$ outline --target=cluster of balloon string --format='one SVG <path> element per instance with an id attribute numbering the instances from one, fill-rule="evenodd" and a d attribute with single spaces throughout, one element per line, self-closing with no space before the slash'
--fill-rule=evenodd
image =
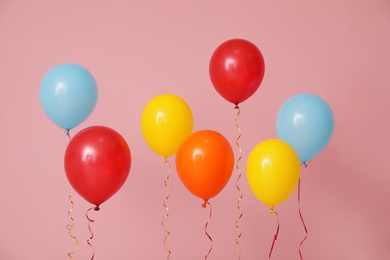
<path id="1" fill-rule="evenodd" d="M 176 168 L 180 179 L 189 191 L 203 200 L 202 207 L 210 206 L 210 213 L 205 225 L 205 232 L 211 243 L 210 248 L 206 254 L 205 259 L 209 256 L 213 245 L 212 239 L 206 230 L 212 214 L 210 199 L 217 195 L 224 187 L 230 178 L 234 163 L 234 156 L 229 142 L 220 134 L 211 130 L 202 130 L 192 133 L 193 123 L 192 112 L 184 100 L 173 94 L 165 94 L 154 97 L 145 107 L 141 119 L 141 128 L 144 139 L 151 149 L 164 158 L 164 162 L 169 164 L 169 173 L 163 182 L 168 193 L 164 200 L 163 205 L 166 211 L 161 224 L 166 234 L 163 244 L 168 260 L 172 251 L 166 247 L 166 241 L 170 235 L 164 224 L 170 213 L 167 203 L 170 196 L 170 188 L 168 184 L 172 169 L 167 157 L 176 154 Z M 277 132 L 280 140 L 266 140 L 253 149 L 247 164 L 248 181 L 253 192 L 259 200 L 270 207 L 272 213 L 276 215 L 278 222 L 277 232 L 274 237 L 269 255 L 270 258 L 279 232 L 279 218 L 273 207 L 287 198 L 294 188 L 294 184 L 298 182 L 298 200 L 300 200 L 300 183 L 299 172 L 296 168 L 295 161 L 308 161 L 322 150 L 328 142 L 333 131 L 333 115 L 328 105 L 320 97 L 309 94 L 301 94 L 292 97 L 284 103 L 277 116 Z M 235 124 L 239 134 L 236 140 L 239 156 L 235 163 L 238 174 L 236 185 L 239 195 L 237 206 L 239 213 L 235 225 L 239 233 L 235 241 L 240 250 L 237 258 L 241 259 L 242 249 L 240 242 L 242 232 L 239 223 L 244 213 L 240 205 L 243 195 L 239 182 L 242 176 L 239 163 L 242 158 L 242 152 L 239 142 L 241 131 L 238 121 L 240 113 L 240 104 L 254 94 L 262 82 L 264 75 L 264 60 L 262 54 L 255 45 L 248 41 L 240 39 L 232 39 L 221 44 L 212 55 L 209 66 L 210 79 L 214 87 L 221 96 L 235 105 L 237 112 Z M 78 125 L 86 119 L 95 107 L 97 96 L 96 82 L 87 70 L 77 64 L 62 64 L 52 69 L 45 77 L 41 85 L 40 96 L 42 105 L 48 117 L 65 131 L 70 140 L 69 130 Z M 124 139 L 112 129 L 101 127 L 91 127 L 80 132 L 79 140 L 66 151 L 70 158 L 82 150 L 85 142 L 91 142 L 98 149 L 102 148 L 88 138 L 104 136 L 108 141 L 120 142 L 116 151 L 111 151 L 115 156 L 119 156 L 123 162 L 119 168 L 121 175 L 119 179 L 113 179 L 110 187 L 104 195 L 94 194 L 87 184 L 79 181 L 77 175 L 87 173 L 76 169 L 80 162 L 65 159 L 65 168 L 68 179 L 77 192 L 85 199 L 95 205 L 87 211 L 86 215 L 90 225 L 94 220 L 87 215 L 90 210 L 99 210 L 99 205 L 113 195 L 122 185 L 126 179 L 130 168 L 130 151 Z M 282 153 L 290 153 L 289 163 L 295 170 L 287 190 L 275 200 L 270 199 L 267 194 L 262 194 L 262 185 L 273 180 L 264 179 L 264 170 L 250 162 L 264 161 L 277 146 L 281 151 L 272 158 L 279 163 L 286 163 L 280 158 Z M 78 241 L 71 233 L 74 223 L 71 213 L 74 205 L 71 193 L 69 200 L 72 206 L 67 215 L 73 223 L 66 226 L 71 239 L 75 239 L 77 249 Z M 193 156 L 195 152 L 208 151 L 198 156 L 209 156 L 210 161 L 217 162 L 205 164 Z M 202 187 L 197 186 L 193 174 L 202 179 Z M 92 247 L 93 232 L 88 224 L 91 236 L 87 242 Z M 306 236 L 301 245 L 307 237 L 307 229 L 299 208 L 299 213 L 306 232 Z M 209 183 L 218 171 L 218 181 Z M 304 121 L 314 121 L 314 125 L 305 126 Z M 80 111 L 77 115 L 67 111 Z M 101 177 L 97 174 L 95 178 L 99 181 Z M 65 93 L 77 93 L 68 95 L 60 96 Z M 76 83 L 75 78 L 83 79 Z M 300 117 L 302 122 L 295 124 Z M 72 258 L 73 251 L 67 255 Z M 277 180 L 285 176 L 276 176 Z M 60 91 L 68 87 L 66 92 Z M 280 171 L 274 174 L 281 175 Z M 302 260 L 301 249 L 299 252 Z M 69 82 L 63 82 L 67 78 Z M 286 167 L 280 170 L 286 171 Z"/>

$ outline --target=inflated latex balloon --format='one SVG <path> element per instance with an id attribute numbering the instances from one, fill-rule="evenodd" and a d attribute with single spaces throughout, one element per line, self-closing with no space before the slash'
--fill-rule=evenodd
<path id="1" fill-rule="evenodd" d="M 211 130 L 201 130 L 191 134 L 181 145 L 176 156 L 176 168 L 181 181 L 188 190 L 194 195 L 204 200 L 203 208 L 205 206 L 209 199 L 214 197 L 221 192 L 230 179 L 234 164 L 234 155 L 231 147 L 226 138 L 219 133 Z"/>
<path id="2" fill-rule="evenodd" d="M 179 96 L 171 94 L 163 94 L 155 97 L 147 103 L 143 111 L 141 119 L 141 128 L 144 139 L 150 148 L 156 153 L 164 157 L 165 159 L 170 156 L 175 154 L 183 140 L 191 134 L 193 127 L 193 118 L 191 109 L 185 101 Z"/>
<path id="3" fill-rule="evenodd" d="M 286 100 L 281 107 L 278 112 L 276 120 L 276 127 L 278 138 L 287 142 L 294 148 L 298 155 L 301 162 L 305 163 L 309 161 L 322 151 L 328 144 L 333 134 L 334 128 L 334 117 L 332 109 L 326 101 L 317 95 L 306 93 L 302 93 L 293 96 Z"/>
<path id="4" fill-rule="evenodd" d="M 68 180 L 77 193 L 87 201 L 99 207 L 99 205 L 111 198 L 123 185 L 128 177 L 131 165 L 131 155 L 130 150 L 124 138 L 114 130 L 110 128 L 102 126 L 93 126 L 85 129 L 76 134 L 70 141 L 65 152 L 64 163 L 65 170 Z"/>
<path id="5" fill-rule="evenodd" d="M 64 63 L 56 66 L 49 70 L 44 77 L 41 83 L 40 90 L 40 102 L 44 111 L 51 121 L 61 128 L 68 130 L 72 129 L 79 125 L 87 119 L 93 111 L 97 102 L 98 93 L 96 81 L 92 75 L 87 69 L 80 65 L 71 63 Z"/>
<path id="6" fill-rule="evenodd" d="M 228 101 L 238 106 L 238 104 L 244 101 L 254 94 L 262 83 L 265 71 L 265 67 L 263 55 L 257 47 L 252 43 L 243 39 L 231 39 L 221 44 L 213 53 L 209 65 L 209 73 L 211 81 L 214 87 L 219 94 Z"/>
<path id="7" fill-rule="evenodd" d="M 255 146 L 248 157 L 246 170 L 247 174 L 247 179 L 251 190 L 258 200 L 271 208 L 285 201 L 289 197 L 296 187 L 298 183 L 300 175 L 300 164 L 298 156 L 292 147 L 287 143 L 278 139 L 268 139 Z"/>

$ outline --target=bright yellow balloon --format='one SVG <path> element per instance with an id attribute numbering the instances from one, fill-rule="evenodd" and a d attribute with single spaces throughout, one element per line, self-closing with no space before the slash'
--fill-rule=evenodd
<path id="1" fill-rule="evenodd" d="M 247 180 L 252 191 L 259 201 L 267 205 L 272 209 L 275 206 L 285 201 L 291 194 L 297 186 L 300 176 L 300 162 L 297 154 L 289 144 L 279 139 L 268 139 L 258 144 L 251 152 L 247 161 Z"/>
<path id="2" fill-rule="evenodd" d="M 164 159 L 176 153 L 181 143 L 192 133 L 193 125 L 193 118 L 191 110 L 187 103 L 181 97 L 171 94 L 163 94 L 153 98 L 153 99 L 148 102 L 143 111 L 141 121 L 141 128 L 144 139 L 150 148 L 156 153 L 164 157 Z"/>

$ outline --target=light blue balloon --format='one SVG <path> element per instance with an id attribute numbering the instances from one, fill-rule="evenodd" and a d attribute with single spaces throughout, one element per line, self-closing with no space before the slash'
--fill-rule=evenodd
<path id="1" fill-rule="evenodd" d="M 73 129 L 87 119 L 93 111 L 96 105 L 98 96 L 97 89 L 97 85 L 95 79 L 89 71 L 80 65 L 71 63 L 64 63 L 56 66 L 49 70 L 42 80 L 40 88 L 40 101 L 44 111 L 51 121 L 60 127 L 67 130 Z"/>
<path id="2" fill-rule="evenodd" d="M 313 94 L 303 93 L 291 97 L 284 102 L 278 112 L 276 122 L 276 127 L 278 138 L 285 141 L 291 145 L 297 153 L 301 162 L 308 162 L 323 150 L 329 142 L 333 134 L 334 128 L 334 115 L 331 108 L 325 100 L 318 96 Z"/>

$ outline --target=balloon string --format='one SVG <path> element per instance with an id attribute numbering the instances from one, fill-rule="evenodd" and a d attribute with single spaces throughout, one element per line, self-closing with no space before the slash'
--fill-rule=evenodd
<path id="1" fill-rule="evenodd" d="M 239 242 L 240 239 L 242 235 L 241 229 L 239 225 L 238 224 L 241 219 L 243 215 L 243 211 L 241 207 L 240 208 L 240 203 L 243 197 L 243 193 L 238 184 L 241 177 L 242 176 L 241 171 L 239 165 L 239 161 L 241 160 L 242 156 L 242 151 L 239 144 L 239 140 L 241 137 L 241 129 L 238 124 L 238 120 L 240 113 L 240 109 L 237 104 L 235 108 L 235 109 L 239 109 L 238 110 L 235 120 L 235 124 L 239 133 L 239 134 L 236 140 L 236 144 L 239 151 L 239 156 L 236 162 L 236 168 L 239 174 L 236 180 L 236 187 L 239 193 L 239 197 L 236 205 L 240 213 L 235 223 L 235 225 L 239 233 L 237 237 L 236 238 L 236 244 L 240 249 L 238 259 L 241 259 L 242 250 L 242 246 Z"/>
<path id="2" fill-rule="evenodd" d="M 166 204 L 170 196 L 170 188 L 167 184 L 168 181 L 170 177 L 172 170 L 172 169 L 171 165 L 167 159 L 164 159 L 164 163 L 168 163 L 169 167 L 169 173 L 164 181 L 164 185 L 166 188 L 168 192 L 168 193 L 164 200 L 163 205 L 166 210 L 166 213 L 162 221 L 162 226 L 166 234 L 166 235 L 163 242 L 164 249 L 167 253 L 167 259 L 169 259 L 171 254 L 171 250 L 167 249 L 166 245 L 166 241 L 168 237 L 169 237 L 171 233 L 165 228 L 164 223 L 166 219 L 169 215 L 170 211 Z"/>
<path id="3" fill-rule="evenodd" d="M 299 247 L 299 251 L 300 259 L 303 260 L 302 252 L 301 251 L 301 247 L 305 240 L 307 239 L 308 231 L 305 223 L 300 209 L 300 199 L 301 185 L 301 181 L 299 178 L 298 187 L 298 205 L 299 215 L 305 231 L 305 235 L 303 239 L 300 243 Z"/>
<path id="4" fill-rule="evenodd" d="M 205 224 L 205 233 L 208 238 L 209 238 L 211 245 L 210 243 L 210 247 L 207 253 L 206 254 L 204 259 L 207 259 L 212 250 L 213 246 L 213 241 L 210 235 L 208 234 L 207 229 L 209 222 L 212 216 L 212 208 L 210 203 L 208 202 L 205 203 L 208 204 L 210 208 L 210 212 L 207 220 Z"/>
<path id="5" fill-rule="evenodd" d="M 70 219 L 71 223 L 71 224 L 66 225 L 66 228 L 70 237 L 71 238 L 75 240 L 75 249 L 72 251 L 68 253 L 68 255 L 71 260 L 73 259 L 73 255 L 76 250 L 77 250 L 78 246 L 78 239 L 74 236 L 71 233 L 72 230 L 74 226 L 74 220 L 71 214 L 74 208 L 74 203 L 72 200 L 73 193 L 72 192 L 69 196 L 69 202 L 71 203 L 71 207 L 68 212 L 68 218 Z"/>
<path id="6" fill-rule="evenodd" d="M 69 140 L 71 139 L 70 133 L 70 129 L 65 129 L 65 131 L 64 131 L 67 136 L 68 136 Z"/>
<path id="7" fill-rule="evenodd" d="M 96 220 L 91 219 L 88 215 L 88 213 L 90 210 L 94 210 L 96 211 L 100 210 L 99 206 L 94 206 L 96 207 L 91 207 L 91 208 L 87 210 L 86 214 L 86 218 L 87 218 L 89 222 L 88 225 L 88 229 L 90 233 L 90 237 L 91 238 L 87 239 L 87 243 L 92 249 L 92 253 L 91 260 L 93 260 L 95 255 L 93 245 L 91 243 L 92 238 L 93 240 L 94 235 L 91 228 L 90 224 L 94 222 Z"/>
<path id="8" fill-rule="evenodd" d="M 271 259 L 271 257 L 275 243 L 276 239 L 277 240 L 279 232 L 280 225 L 279 222 L 279 218 L 277 212 L 272 208 L 271 207 L 270 212 L 271 214 L 275 214 L 277 219 L 277 227 L 276 232 L 273 239 L 269 254 L 269 259 Z"/>

